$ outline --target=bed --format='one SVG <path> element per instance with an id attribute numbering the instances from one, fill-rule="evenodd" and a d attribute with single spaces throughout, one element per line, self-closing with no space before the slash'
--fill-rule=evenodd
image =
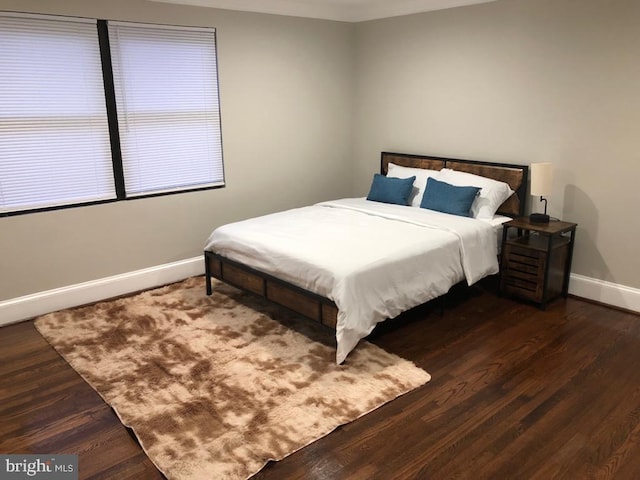
<path id="1" fill-rule="evenodd" d="M 497 238 L 502 221 L 524 214 L 528 166 L 388 152 L 382 152 L 380 174 L 375 175 L 367 198 L 341 199 L 276 213 L 222 226 L 214 230 L 206 243 L 204 251 L 207 296 L 212 293 L 212 277 L 266 298 L 336 331 L 336 363 L 342 363 L 359 341 L 370 333 L 377 323 L 445 294 L 454 285 L 463 281 L 470 285 L 485 277 L 498 272 Z"/>

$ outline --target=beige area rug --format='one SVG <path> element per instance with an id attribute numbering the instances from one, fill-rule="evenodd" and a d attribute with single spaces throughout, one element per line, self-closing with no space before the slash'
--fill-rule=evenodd
<path id="1" fill-rule="evenodd" d="M 206 297 L 203 277 L 196 278 L 128 297 L 46 315 L 35 321 L 38 330 L 105 400 L 116 412 L 124 424 L 133 430 L 150 459 L 170 479 L 201 479 L 246 478 L 256 473 L 270 460 L 279 460 L 325 435 L 340 426 L 429 381 L 430 375 L 411 363 L 363 341 L 341 366 L 336 365 L 333 333 L 253 296 L 216 281 L 213 296 Z"/>

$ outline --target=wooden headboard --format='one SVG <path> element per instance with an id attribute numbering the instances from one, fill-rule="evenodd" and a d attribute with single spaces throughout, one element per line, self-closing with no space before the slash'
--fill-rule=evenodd
<path id="1" fill-rule="evenodd" d="M 515 193 L 499 207 L 497 213 L 503 215 L 514 217 L 525 215 L 525 204 L 529 165 L 519 165 L 439 157 L 399 153 L 381 152 L 381 173 L 386 176 L 388 164 L 392 163 L 407 167 L 439 170 L 446 167 L 451 169 L 474 174 L 504 182 L 508 184 Z"/>

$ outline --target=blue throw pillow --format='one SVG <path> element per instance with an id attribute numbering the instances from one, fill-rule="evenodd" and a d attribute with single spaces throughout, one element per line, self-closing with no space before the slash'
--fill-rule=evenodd
<path id="1" fill-rule="evenodd" d="M 455 186 L 429 177 L 420 207 L 446 213 L 462 216 L 471 217 L 470 209 L 473 202 L 481 188 L 470 186 Z"/>
<path id="2" fill-rule="evenodd" d="M 405 179 L 384 176 L 380 174 L 375 174 L 373 180 L 367 199 L 369 200 L 386 203 L 402 205 L 408 205 L 408 200 L 413 188 L 413 183 L 416 177 L 414 176 Z"/>

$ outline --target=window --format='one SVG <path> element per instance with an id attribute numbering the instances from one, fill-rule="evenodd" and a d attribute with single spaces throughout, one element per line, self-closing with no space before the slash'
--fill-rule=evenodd
<path id="1" fill-rule="evenodd" d="M 223 179 L 217 80 L 215 49 L 215 38 L 212 30 L 190 29 L 108 22 L 125 185 L 130 196 L 195 186 L 222 184 Z"/>
<path id="2" fill-rule="evenodd" d="M 96 21 L 0 16 L 0 133 L 0 211 L 13 210 L 24 210 L 116 198 L 115 194 L 99 45 L 96 33 Z"/>
<path id="3" fill-rule="evenodd" d="M 217 73 L 215 31 L 211 29 L 164 26 L 65 18 L 0 14 L 0 122 L 0 214 L 4 214 L 222 186 L 224 181 Z"/>

